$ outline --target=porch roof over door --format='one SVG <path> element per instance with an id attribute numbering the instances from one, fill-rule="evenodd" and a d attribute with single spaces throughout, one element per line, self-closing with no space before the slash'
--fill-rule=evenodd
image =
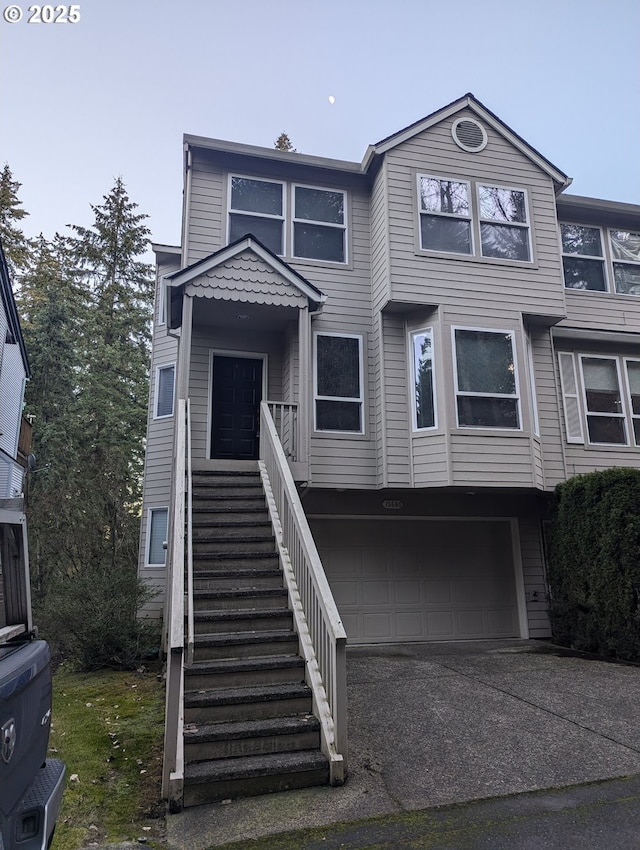
<path id="1" fill-rule="evenodd" d="M 255 238 L 249 235 L 195 263 L 166 277 L 166 282 L 170 290 L 170 301 L 173 305 L 183 292 L 190 296 L 236 302 L 300 308 L 309 307 L 310 312 L 316 312 L 326 300 L 326 295 L 273 253 Z"/>

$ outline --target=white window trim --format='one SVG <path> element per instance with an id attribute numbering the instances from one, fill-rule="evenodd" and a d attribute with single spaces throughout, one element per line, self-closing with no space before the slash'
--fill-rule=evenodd
<path id="1" fill-rule="evenodd" d="M 623 371 L 624 381 L 625 396 L 627 400 L 628 408 L 628 424 L 629 438 L 632 446 L 640 448 L 640 443 L 636 443 L 634 424 L 634 420 L 640 421 L 640 413 L 636 414 L 633 410 L 632 394 L 629 379 L 627 364 L 632 363 L 640 364 L 640 358 L 632 357 L 622 357 L 624 367 Z"/>
<path id="2" fill-rule="evenodd" d="M 580 393 L 575 362 L 574 353 L 561 351 L 558 354 L 558 364 L 564 415 L 565 419 L 565 433 L 567 442 L 571 444 L 585 444 L 580 399 Z M 576 425 L 576 431 L 571 431 L 572 425 Z"/>
<path id="3" fill-rule="evenodd" d="M 162 364 L 156 366 L 154 392 L 154 402 L 153 409 L 154 411 L 153 420 L 161 420 L 173 417 L 175 408 L 176 367 L 175 361 L 170 363 Z M 171 413 L 159 415 L 158 410 L 159 395 L 160 375 L 161 371 L 173 368 L 173 381 L 172 396 Z"/>
<path id="4" fill-rule="evenodd" d="M 516 335 L 514 329 L 504 329 L 464 326 L 455 325 L 451 327 L 451 332 L 453 359 L 453 371 L 455 399 L 456 426 L 460 429 L 507 432 L 509 433 L 522 432 L 523 428 L 520 383 L 517 356 Z M 510 336 L 511 340 L 514 368 L 515 394 L 507 394 L 460 391 L 458 385 L 457 350 L 455 334 L 456 330 Z M 463 425 L 459 424 L 458 403 L 458 397 L 506 398 L 515 399 L 518 419 L 518 428 L 496 426 L 485 426 Z"/>
<path id="5" fill-rule="evenodd" d="M 525 350 L 527 363 L 529 382 L 529 396 L 531 408 L 531 415 L 534 436 L 540 437 L 540 428 L 535 377 L 535 373 L 533 353 L 533 348 L 530 335 L 527 331 L 525 334 Z"/>
<path id="6" fill-rule="evenodd" d="M 533 258 L 529 194 L 526 188 L 519 186 L 509 186 L 496 183 L 477 181 L 475 185 L 478 220 L 478 235 L 480 254 L 484 259 L 493 260 L 499 259 L 511 262 L 524 263 L 532 264 Z M 528 260 L 521 260 L 513 258 L 498 258 L 484 255 L 483 250 L 481 228 L 481 224 L 489 224 L 495 226 L 526 228 L 527 232 L 527 240 L 529 256 Z M 492 219 L 481 216 L 480 188 L 484 188 L 495 189 L 503 189 L 507 191 L 522 192 L 524 196 L 526 218 L 526 222 L 514 222 Z"/>
<path id="7" fill-rule="evenodd" d="M 345 190 L 322 186 L 298 183 L 291 183 L 291 222 L 289 231 L 291 243 L 291 258 L 308 262 L 329 263 L 341 266 L 348 264 L 348 245 L 347 232 L 348 210 L 347 205 L 348 201 L 347 194 Z M 299 257 L 294 253 L 295 243 L 295 237 L 294 232 L 296 223 L 313 225 L 342 230 L 343 234 L 343 246 L 344 260 L 333 260 L 305 257 Z M 343 198 L 343 225 L 324 221 L 319 221 L 308 219 L 300 219 L 296 217 L 296 188 L 312 189 L 318 191 L 342 194 Z"/>
<path id="8" fill-rule="evenodd" d="M 152 519 L 153 513 L 160 511 L 166 511 L 167 515 L 167 537 L 168 535 L 169 527 L 168 523 L 169 517 L 169 507 L 165 505 L 161 505 L 148 508 L 147 511 L 146 537 L 145 554 L 145 566 L 150 569 L 164 570 L 166 567 L 166 548 L 165 551 L 165 559 L 163 563 L 150 563 L 151 549 L 151 539 Z"/>
<path id="9" fill-rule="evenodd" d="M 433 327 L 426 327 L 409 332 L 409 373 L 411 377 L 411 383 L 409 388 L 410 402 L 412 421 L 412 432 L 416 434 L 437 430 L 438 424 L 438 414 L 436 390 L 435 369 L 435 359 L 434 336 Z M 431 426 L 419 427 L 417 423 L 417 412 L 416 385 L 417 379 L 415 365 L 415 338 L 420 335 L 428 335 L 431 339 L 432 385 L 434 416 L 434 424 Z"/>
<path id="10" fill-rule="evenodd" d="M 337 434 L 360 435 L 365 434 L 364 399 L 364 371 L 363 354 L 364 348 L 362 335 L 340 332 L 316 331 L 313 338 L 313 412 L 314 432 L 321 434 Z M 318 373 L 317 340 L 321 336 L 358 339 L 359 377 L 360 398 L 325 396 L 318 395 Z M 360 404 L 360 421 L 361 427 L 359 431 L 350 431 L 318 429 L 317 424 L 317 401 L 351 402 Z"/>
<path id="11" fill-rule="evenodd" d="M 227 176 L 227 242 L 230 242 L 231 220 L 231 215 L 242 215 L 250 217 L 255 217 L 282 222 L 282 252 L 278 256 L 287 256 L 286 233 L 287 209 L 287 185 L 285 181 L 270 178 L 259 175 L 250 175 L 230 172 Z M 239 209 L 232 207 L 232 182 L 234 178 L 249 180 L 280 185 L 281 189 L 282 207 L 282 215 L 278 215 L 251 211 Z"/>
<path id="12" fill-rule="evenodd" d="M 597 225 L 585 224 L 581 222 L 567 221 L 563 220 L 558 222 L 558 226 L 560 245 L 560 249 L 562 257 L 582 259 L 602 263 L 604 276 L 605 290 L 592 290 L 588 289 L 584 290 L 566 286 L 566 282 L 564 279 L 564 263 L 563 266 L 563 281 L 565 284 L 565 289 L 575 292 L 597 293 L 602 294 L 611 292 L 611 286 L 610 271 L 605 246 L 609 237 L 605 238 L 605 234 L 603 228 Z M 562 225 L 587 228 L 599 231 L 602 255 L 600 256 L 564 252 L 562 239 Z"/>
<path id="13" fill-rule="evenodd" d="M 640 231 L 619 227 L 609 227 L 607 230 L 607 246 L 610 254 L 611 270 L 611 287 L 610 291 L 614 294 L 619 296 L 636 298 L 640 297 L 638 294 L 630 293 L 618 292 L 616 288 L 615 273 L 615 264 L 637 266 L 640 268 L 640 261 L 634 260 L 625 260 L 614 258 L 612 237 L 611 236 L 612 232 L 624 232 L 631 233 L 635 235 L 640 235 Z"/>
<path id="14" fill-rule="evenodd" d="M 416 194 L 418 213 L 418 235 L 420 250 L 435 253 L 444 253 L 456 256 L 472 257 L 476 256 L 476 237 L 473 216 L 473 195 L 471 182 L 463 178 L 458 178 L 418 172 L 416 176 Z M 470 252 L 458 251 L 446 251 L 425 247 L 422 242 L 422 228 L 421 224 L 422 216 L 431 215 L 459 221 L 468 221 L 470 226 Z M 469 207 L 469 216 L 438 211 L 424 210 L 421 203 L 421 178 L 437 180 L 443 182 L 453 182 L 467 185 L 467 196 Z"/>
<path id="15" fill-rule="evenodd" d="M 163 326 L 167 324 L 166 307 L 166 285 L 165 275 L 158 277 L 157 312 L 157 317 L 156 322 L 157 326 Z"/>
<path id="16" fill-rule="evenodd" d="M 585 433 L 588 446 L 599 447 L 627 447 L 631 445 L 630 441 L 627 393 L 627 385 L 621 381 L 620 357 L 615 355 L 579 353 L 578 357 L 580 381 L 582 393 L 582 402 L 586 428 Z M 586 384 L 584 379 L 583 362 L 584 358 L 614 361 L 615 365 L 622 410 L 619 414 L 613 413 L 596 412 L 589 411 L 586 394 Z M 612 443 L 592 442 L 589 433 L 589 417 L 614 418 L 619 418 L 623 421 L 625 437 L 625 443 Z"/>

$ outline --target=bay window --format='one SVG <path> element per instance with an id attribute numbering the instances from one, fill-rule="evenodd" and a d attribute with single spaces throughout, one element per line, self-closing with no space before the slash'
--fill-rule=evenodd
<path id="1" fill-rule="evenodd" d="M 415 430 L 434 428 L 436 424 L 435 409 L 433 363 L 433 335 L 431 329 L 424 329 L 411 334 L 412 364 L 412 376 L 413 392 L 412 396 L 413 408 L 413 426 Z"/>
<path id="2" fill-rule="evenodd" d="M 520 429 L 520 406 L 516 370 L 513 333 L 509 331 L 500 331 L 454 328 L 455 378 L 458 427 L 505 428 Z"/>

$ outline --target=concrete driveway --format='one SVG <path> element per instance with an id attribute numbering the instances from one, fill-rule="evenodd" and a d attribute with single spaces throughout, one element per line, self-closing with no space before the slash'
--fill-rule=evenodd
<path id="1" fill-rule="evenodd" d="M 441 805 L 640 773 L 640 668 L 577 657 L 539 641 L 492 641 L 488 642 L 438 643 L 349 649 L 348 658 L 349 738 L 349 780 L 343 788 L 316 788 L 190 809 L 168 818 L 169 846 L 194 850 L 286 831 Z"/>

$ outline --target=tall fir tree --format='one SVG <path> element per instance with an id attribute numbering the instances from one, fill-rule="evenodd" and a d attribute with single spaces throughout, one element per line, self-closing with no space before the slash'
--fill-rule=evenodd
<path id="1" fill-rule="evenodd" d="M 149 246 L 149 231 L 145 224 L 146 216 L 137 212 L 137 205 L 130 200 L 122 179 L 118 178 L 101 205 L 92 206 L 94 221 L 92 228 L 75 226 L 72 250 L 85 296 L 85 312 L 80 342 L 81 368 L 78 379 L 77 415 L 82 438 L 75 455 L 80 475 L 85 474 L 82 488 L 84 545 L 88 561 L 110 572 L 135 567 L 138 539 L 138 529 L 148 393 L 148 368 L 153 289 L 152 269 L 140 259 Z"/>
<path id="2" fill-rule="evenodd" d="M 25 411 L 32 419 L 34 426 L 32 449 L 37 459 L 38 470 L 26 478 L 32 583 L 37 602 L 46 594 L 53 577 L 63 572 L 79 558 L 77 539 L 73 532 L 77 503 L 68 496 L 77 490 L 75 458 L 78 437 L 76 423 L 78 343 L 81 299 L 65 238 L 58 235 L 50 244 L 41 235 L 35 246 L 32 267 L 22 278 L 17 300 L 32 373 L 25 395 Z"/>
<path id="3" fill-rule="evenodd" d="M 20 223 L 28 214 L 18 196 L 22 184 L 15 180 L 8 164 L 5 164 L 0 175 L 0 239 L 2 243 L 9 268 L 15 285 L 19 277 L 29 266 L 30 255 L 33 245 L 25 236 L 21 228 Z"/>

